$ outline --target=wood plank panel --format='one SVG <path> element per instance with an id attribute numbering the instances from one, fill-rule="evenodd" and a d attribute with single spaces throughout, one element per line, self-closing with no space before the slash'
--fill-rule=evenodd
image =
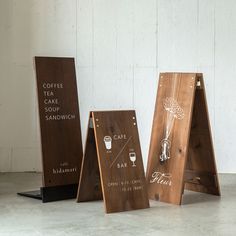
<path id="1" fill-rule="evenodd" d="M 184 188 L 191 190 L 219 195 L 220 193 L 211 135 L 207 108 L 205 91 L 202 74 L 190 73 L 162 73 L 160 77 L 152 130 L 147 170 L 148 192 L 151 199 L 177 204 L 181 204 Z"/>
<path id="2" fill-rule="evenodd" d="M 101 183 L 98 162 L 96 147 L 94 132 L 92 117 L 92 113 L 90 113 L 88 125 L 88 129 L 87 133 L 86 144 L 84 155 L 82 163 L 81 172 L 79 183 L 77 199 L 77 202 L 100 200 L 103 198 L 102 195 Z"/>
<path id="3" fill-rule="evenodd" d="M 220 195 L 220 189 L 216 166 L 215 157 L 212 138 L 209 118 L 206 99 L 205 88 L 202 74 L 198 74 L 199 85 L 196 90 L 195 97 L 191 130 L 190 134 L 189 149 L 187 163 L 185 173 L 185 182 L 186 180 L 185 189 L 194 191 L 207 193 L 211 194 Z M 189 177 L 189 172 L 191 174 Z"/>
<path id="4" fill-rule="evenodd" d="M 85 151 L 82 168 L 77 199 L 77 201 L 82 201 L 97 200 L 103 198 L 105 206 L 105 211 L 109 213 L 148 208 L 149 204 L 146 182 L 142 158 L 135 111 L 100 111 L 98 112 L 91 112 Z M 102 197 L 100 188 L 96 188 L 98 178 L 101 181 Z M 99 171 L 99 178 L 97 176 Z"/>
<path id="5" fill-rule="evenodd" d="M 95 135 L 102 185 L 103 196 L 107 213 L 115 212 L 138 209 L 147 208 L 149 207 L 149 203 L 147 194 L 146 183 L 139 139 L 136 116 L 134 111 L 114 111 L 110 112 L 93 112 Z"/>
<path id="6" fill-rule="evenodd" d="M 82 149 L 81 133 L 79 109 L 74 58 L 35 57 L 37 81 L 38 98 L 40 121 L 42 153 L 43 171 L 43 187 L 58 186 L 62 185 L 77 184 L 78 182 L 82 158 L 83 154 Z"/>

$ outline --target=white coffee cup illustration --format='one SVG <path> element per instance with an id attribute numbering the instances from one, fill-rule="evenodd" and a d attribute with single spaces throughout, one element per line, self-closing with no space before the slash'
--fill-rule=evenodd
<path id="1" fill-rule="evenodd" d="M 109 136 L 105 136 L 104 139 L 105 146 L 107 150 L 110 150 L 112 147 L 112 138 Z"/>

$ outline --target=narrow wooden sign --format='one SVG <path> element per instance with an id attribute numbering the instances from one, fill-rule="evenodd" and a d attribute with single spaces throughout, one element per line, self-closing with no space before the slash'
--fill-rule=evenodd
<path id="1" fill-rule="evenodd" d="M 146 186 L 146 182 L 139 140 L 135 111 L 108 111 L 104 112 L 91 112 L 90 114 L 85 152 L 83 160 L 77 198 L 78 202 L 97 200 L 103 199 L 105 203 L 105 208 L 107 213 L 119 212 L 123 211 L 147 208 L 149 207 L 149 203 Z"/>
<path id="2" fill-rule="evenodd" d="M 176 204 L 181 204 L 184 188 L 189 190 L 217 195 L 220 195 L 220 190 L 215 161 L 212 138 L 210 128 L 203 77 L 202 74 L 190 73 L 162 73 L 160 76 L 151 137 L 147 169 L 148 194 L 150 199 Z"/>
<path id="3" fill-rule="evenodd" d="M 40 199 L 44 202 L 66 199 L 76 197 L 78 185 L 78 181 L 83 154 L 82 149 L 80 120 L 76 76 L 74 58 L 35 57 L 38 96 L 39 112 L 40 119 L 41 137 L 43 176 L 43 187 L 38 191 L 32 191 L 24 193 L 18 193 L 21 195 Z"/>

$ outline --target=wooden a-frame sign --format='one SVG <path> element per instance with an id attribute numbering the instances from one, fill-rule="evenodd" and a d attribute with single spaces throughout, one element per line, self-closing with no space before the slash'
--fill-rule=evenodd
<path id="1" fill-rule="evenodd" d="M 74 198 L 76 198 L 80 171 L 83 154 L 82 149 L 81 132 L 78 99 L 74 58 L 41 57 L 36 57 L 35 59 L 39 109 L 40 123 L 43 176 L 42 186 L 39 191 L 34 191 L 19 193 L 17 194 L 24 196 L 39 199 L 45 202 Z"/>
<path id="2" fill-rule="evenodd" d="M 161 73 L 160 76 L 152 130 L 147 169 L 147 181 L 149 198 L 155 200 L 176 204 L 181 204 L 184 189 L 216 195 L 220 195 L 220 190 L 215 160 L 206 99 L 204 83 L 202 74 L 192 73 Z"/>
<path id="3" fill-rule="evenodd" d="M 135 111 L 99 111 L 90 113 L 87 137 L 85 151 L 81 171 L 77 199 L 78 202 L 97 200 L 104 199 L 106 213 L 110 213 L 131 210 L 147 208 L 149 207 L 149 203 L 146 186 L 146 181 L 144 171 L 136 119 Z"/>

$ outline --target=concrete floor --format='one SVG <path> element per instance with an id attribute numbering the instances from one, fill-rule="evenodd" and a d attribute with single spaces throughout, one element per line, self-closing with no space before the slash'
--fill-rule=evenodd
<path id="1" fill-rule="evenodd" d="M 41 175 L 33 173 L 9 173 L 7 174 L 0 174 L 0 236 L 15 235 L 31 235 L 29 236 L 40 235 L 54 236 L 61 235 L 73 235 L 77 236 L 92 235 L 112 236 L 121 235 L 123 236 L 128 235 L 182 235 L 236 235 L 236 175 L 220 175 L 220 179 L 222 195 L 221 198 L 215 196 L 191 192 L 186 192 L 184 196 L 184 205 L 180 206 L 151 201 L 151 208 L 149 209 L 111 214 L 105 215 L 103 201 L 76 204 L 74 200 L 69 200 L 43 204 L 38 200 L 17 196 L 15 192 L 36 189 L 41 186 Z"/>

